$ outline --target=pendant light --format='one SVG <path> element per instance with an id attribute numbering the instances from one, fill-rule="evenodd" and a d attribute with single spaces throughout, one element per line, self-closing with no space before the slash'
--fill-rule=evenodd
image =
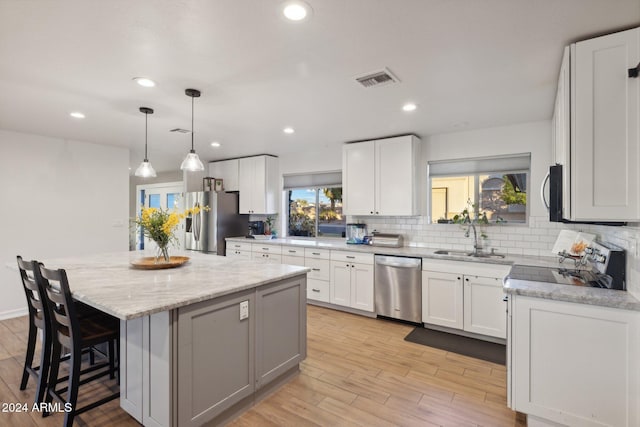
<path id="1" fill-rule="evenodd" d="M 199 158 L 195 151 L 194 146 L 194 110 L 193 112 L 194 104 L 194 97 L 200 97 L 201 92 L 195 89 L 186 89 L 185 94 L 191 98 L 192 102 L 192 108 L 191 139 L 191 149 L 183 161 L 180 168 L 183 170 L 192 171 L 204 171 L 204 166 L 202 162 Z"/>
<path id="2" fill-rule="evenodd" d="M 136 170 L 135 172 L 135 176 L 144 177 L 144 178 L 151 177 L 156 177 L 156 173 L 154 169 L 148 160 L 147 155 L 147 139 L 148 125 L 147 123 L 149 114 L 153 114 L 154 110 L 150 108 L 146 107 L 140 107 L 139 111 L 145 114 L 145 151 L 144 160 Z"/>

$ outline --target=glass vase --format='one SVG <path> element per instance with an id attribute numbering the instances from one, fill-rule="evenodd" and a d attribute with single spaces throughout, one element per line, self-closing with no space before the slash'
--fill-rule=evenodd
<path id="1" fill-rule="evenodd" d="M 165 246 L 158 245 L 155 260 L 156 263 L 166 263 L 170 262 L 170 259 L 168 245 L 163 245 Z"/>

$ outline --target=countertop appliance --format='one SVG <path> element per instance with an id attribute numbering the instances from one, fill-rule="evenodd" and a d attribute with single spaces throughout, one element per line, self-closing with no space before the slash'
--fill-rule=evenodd
<path id="1" fill-rule="evenodd" d="M 422 323 L 422 273 L 421 258 L 416 258 L 389 256 L 376 255 L 374 268 L 375 308 L 377 315 L 417 323 Z"/>
<path id="2" fill-rule="evenodd" d="M 396 247 L 403 247 L 403 236 L 400 234 L 385 233 L 373 232 L 370 243 L 373 246 Z"/>
<path id="3" fill-rule="evenodd" d="M 515 282 L 525 282 L 534 283 L 539 282 L 622 290 L 626 290 L 626 281 L 625 276 L 626 264 L 625 253 L 623 249 L 609 243 L 593 242 L 591 246 L 585 250 L 587 264 L 579 268 L 570 264 L 565 268 L 543 267 L 520 265 L 514 265 L 505 280 L 506 283 Z M 571 263 L 571 258 L 564 262 Z"/>
<path id="4" fill-rule="evenodd" d="M 185 237 L 185 249 L 213 253 L 224 256 L 226 249 L 225 237 L 245 235 L 248 225 L 248 215 L 239 215 L 239 195 L 235 193 L 230 193 L 208 191 L 204 192 L 188 192 L 185 196 L 185 206 L 188 208 L 209 206 L 209 211 L 202 210 L 197 214 L 192 215 L 186 218 Z"/>
<path id="5" fill-rule="evenodd" d="M 347 223 L 346 226 L 346 244 L 367 244 L 367 240 L 365 238 L 367 234 L 367 228 L 366 224 L 360 223 Z"/>
<path id="6" fill-rule="evenodd" d="M 248 230 L 249 232 L 248 237 L 254 236 L 257 235 L 264 235 L 265 229 L 264 224 L 265 226 L 264 221 L 249 221 L 248 224 Z"/>

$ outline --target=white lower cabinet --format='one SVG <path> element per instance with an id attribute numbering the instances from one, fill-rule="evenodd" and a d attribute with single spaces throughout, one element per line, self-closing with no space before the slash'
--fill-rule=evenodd
<path id="1" fill-rule="evenodd" d="M 422 287 L 422 323 L 462 330 L 466 332 L 505 339 L 506 335 L 507 317 L 502 286 L 503 279 L 508 273 L 510 265 L 482 264 L 475 262 L 463 262 L 423 258 Z"/>
<path id="2" fill-rule="evenodd" d="M 370 312 L 374 312 L 374 277 L 373 254 L 355 253 L 340 251 L 331 251 L 330 294 L 330 303 L 349 307 L 364 311 Z"/>
<path id="3" fill-rule="evenodd" d="M 509 384 L 509 402 L 512 409 L 527 414 L 531 425 L 537 421 L 539 425 L 588 426 L 640 426 L 640 406 L 638 402 L 640 394 L 640 312 L 514 295 L 509 295 L 510 335 L 508 350 Z"/>
<path id="4" fill-rule="evenodd" d="M 459 329 L 463 329 L 463 283 L 461 274 L 423 271 L 422 276 L 422 322 Z"/>
<path id="5" fill-rule="evenodd" d="M 282 263 L 282 249 L 280 245 L 276 245 L 252 244 L 252 259 L 260 259 L 272 263 Z"/>
<path id="6" fill-rule="evenodd" d="M 330 300 L 330 251 L 326 250 L 319 250 L 308 248 L 305 251 L 305 266 L 311 269 L 307 274 L 308 279 L 307 298 L 312 300 L 330 303 Z"/>
<path id="7" fill-rule="evenodd" d="M 227 242 L 225 256 L 230 257 L 235 257 L 249 259 L 251 258 L 252 247 L 251 243 Z"/>
<path id="8" fill-rule="evenodd" d="M 504 296 L 501 278 L 492 278 L 476 276 L 470 276 L 464 275 L 464 315 L 463 328 L 465 331 L 502 338 L 506 338 L 506 307 L 503 300 Z"/>

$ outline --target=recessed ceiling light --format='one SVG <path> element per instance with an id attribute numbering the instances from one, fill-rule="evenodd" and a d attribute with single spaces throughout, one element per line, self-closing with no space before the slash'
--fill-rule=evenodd
<path id="1" fill-rule="evenodd" d="M 85 117 L 85 115 L 83 113 L 79 112 L 71 112 L 70 115 L 71 117 L 79 119 L 84 119 Z"/>
<path id="2" fill-rule="evenodd" d="M 416 110 L 417 109 L 417 105 L 413 103 L 408 103 L 404 105 L 403 105 L 402 109 L 406 112 L 411 112 Z"/>
<path id="3" fill-rule="evenodd" d="M 290 127 L 287 127 L 283 129 L 283 132 L 287 134 L 292 134 L 296 131 L 294 129 Z"/>
<path id="4" fill-rule="evenodd" d="M 301 1 L 289 1 L 284 3 L 282 11 L 285 17 L 290 20 L 295 21 L 299 21 L 303 20 L 309 16 L 311 12 L 311 7 L 307 4 Z"/>
<path id="5" fill-rule="evenodd" d="M 217 148 L 221 146 L 221 144 L 219 142 L 215 141 L 213 142 L 211 142 L 211 147 Z"/>
<path id="6" fill-rule="evenodd" d="M 145 87 L 155 87 L 156 83 L 152 80 L 148 78 L 142 77 L 137 77 L 133 79 L 138 85 Z"/>

